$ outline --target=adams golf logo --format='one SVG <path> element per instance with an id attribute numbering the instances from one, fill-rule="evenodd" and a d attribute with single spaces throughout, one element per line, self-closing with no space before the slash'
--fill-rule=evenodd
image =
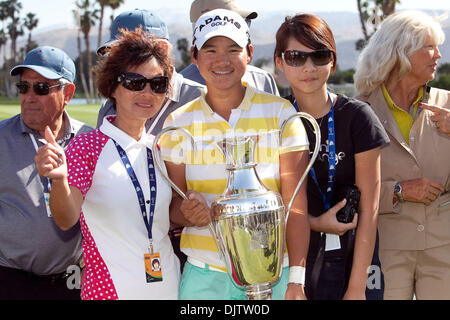
<path id="1" fill-rule="evenodd" d="M 226 16 L 222 17 L 218 15 L 213 18 L 211 17 L 207 19 L 194 30 L 194 35 L 197 31 L 201 32 L 203 28 L 209 25 L 212 27 L 220 26 L 224 26 L 228 24 L 234 25 L 237 29 L 241 29 L 241 24 L 233 19 Z"/>

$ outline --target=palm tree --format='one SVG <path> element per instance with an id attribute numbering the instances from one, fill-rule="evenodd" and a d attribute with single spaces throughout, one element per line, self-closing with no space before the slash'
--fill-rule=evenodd
<path id="1" fill-rule="evenodd" d="M 0 52 L 3 47 L 4 47 L 6 47 L 7 37 L 5 32 L 4 29 L 0 29 Z M 6 71 L 6 58 L 4 61 L 4 67 L 0 68 L 1 69 L 3 69 L 0 72 L 1 78 L 7 78 L 8 77 L 8 73 Z M 4 81 L 0 84 L 2 84 L 2 88 L 0 90 L 3 93 L 8 92 L 6 88 L 3 86 L 5 85 L 7 81 Z M 5 48 L 5 52 L 6 50 L 6 48 Z"/>
<path id="2" fill-rule="evenodd" d="M 124 3 L 124 0 L 97 0 L 97 2 L 100 6 L 99 30 L 98 43 L 98 47 L 100 47 L 102 43 L 101 38 L 102 38 L 102 34 L 104 15 L 104 10 L 106 7 L 110 7 L 112 9 L 111 22 L 112 23 L 114 19 L 114 11 Z"/>
<path id="3" fill-rule="evenodd" d="M 86 78 L 84 72 L 84 63 L 83 54 L 81 46 L 81 36 L 80 19 L 79 10 L 73 10 L 74 20 L 75 20 L 78 27 L 77 38 L 78 60 L 78 74 L 80 78 L 84 93 L 85 93 L 86 99 L 89 104 L 91 100 L 91 98 L 90 93 L 87 85 Z"/>
<path id="4" fill-rule="evenodd" d="M 1 52 L 2 47 L 6 45 L 7 41 L 7 36 L 4 30 L 5 29 L 0 29 L 0 50 Z"/>
<path id="5" fill-rule="evenodd" d="M 24 27 L 29 31 L 27 44 L 26 46 L 26 50 L 24 51 L 28 52 L 33 49 L 32 46 L 32 30 L 36 28 L 38 26 L 39 20 L 40 19 L 37 19 L 35 14 L 30 12 L 30 13 L 27 14 L 24 21 Z"/>
<path id="6" fill-rule="evenodd" d="M 6 45 L 8 40 L 6 32 L 5 33 L 6 27 L 6 21 L 8 18 L 7 6 L 5 1 L 1 1 L 3 2 L 0 2 L 0 21 L 2 21 L 2 23 L 3 27 L 1 32 L 2 36 L 3 47 L 5 45 L 4 52 L 3 60 L 5 68 L 6 68 L 6 59 L 7 61 L 6 54 Z"/>
<path id="7" fill-rule="evenodd" d="M 123 3 L 124 5 L 125 0 L 110 0 L 109 2 L 109 6 L 112 10 L 111 17 L 111 25 L 113 22 L 115 17 L 114 15 L 114 11 L 119 8 Z"/>
<path id="8" fill-rule="evenodd" d="M 8 17 L 10 18 L 10 22 L 7 27 L 9 36 L 11 40 L 11 45 L 12 57 L 14 64 L 17 54 L 17 38 L 23 34 L 23 29 L 20 20 L 17 16 L 22 8 L 22 4 L 17 0 L 4 0 L 5 5 L 5 9 Z"/>
<path id="9" fill-rule="evenodd" d="M 370 38 L 376 31 L 378 29 L 379 25 L 386 17 L 395 12 L 396 5 L 400 3 L 400 0 L 357 0 L 357 9 L 358 9 L 361 26 L 364 38 L 360 39 L 356 42 L 356 50 L 362 50 Z"/>
<path id="10" fill-rule="evenodd" d="M 105 7 L 109 6 L 109 4 L 110 0 L 97 0 L 97 2 L 100 6 L 99 28 L 98 35 L 98 42 L 97 47 L 101 47 L 100 46 L 102 43 L 102 33 L 103 25 L 104 13 Z"/>
<path id="11" fill-rule="evenodd" d="M 80 11 L 79 22 L 79 26 L 84 38 L 86 49 L 87 61 L 89 90 L 91 97 L 94 93 L 93 75 L 92 68 L 92 57 L 90 47 L 90 42 L 89 35 L 92 27 L 95 26 L 96 20 L 98 20 L 98 9 L 93 8 L 90 0 L 78 0 L 75 4 Z"/>
<path id="12" fill-rule="evenodd" d="M 400 0 L 378 0 L 379 4 L 380 2 L 382 12 L 383 12 L 384 17 L 386 17 L 394 13 L 395 12 L 395 8 L 397 4 L 400 4 Z"/>
<path id="13" fill-rule="evenodd" d="M 23 27 L 21 23 L 21 19 L 18 17 L 12 17 L 10 22 L 7 27 L 8 32 L 10 40 L 11 40 L 11 52 L 14 65 L 16 63 L 17 51 L 17 38 L 23 35 L 24 33 Z"/>

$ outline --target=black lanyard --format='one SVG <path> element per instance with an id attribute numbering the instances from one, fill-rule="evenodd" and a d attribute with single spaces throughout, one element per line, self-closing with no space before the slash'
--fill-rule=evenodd
<path id="1" fill-rule="evenodd" d="M 120 157 L 134 186 L 138 199 L 141 210 L 141 213 L 148 233 L 148 237 L 150 242 L 150 250 L 153 251 L 152 227 L 156 202 L 157 189 L 156 178 L 153 156 L 151 150 L 147 147 L 147 153 L 148 167 L 150 187 L 150 206 L 149 215 L 147 213 L 145 202 L 145 198 L 140 184 L 132 166 L 126 153 L 123 149 L 117 142 L 112 139 L 118 151 Z M 149 216 L 149 220 L 147 217 Z"/>

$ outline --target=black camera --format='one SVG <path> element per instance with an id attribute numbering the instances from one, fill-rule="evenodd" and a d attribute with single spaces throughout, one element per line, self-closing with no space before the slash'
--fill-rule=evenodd
<path id="1" fill-rule="evenodd" d="M 337 212 L 336 216 L 338 221 L 342 223 L 352 223 L 354 216 L 358 211 L 360 199 L 360 191 L 356 185 L 338 185 L 333 192 L 334 205 L 341 201 L 345 198 L 347 201 L 345 206 Z"/>

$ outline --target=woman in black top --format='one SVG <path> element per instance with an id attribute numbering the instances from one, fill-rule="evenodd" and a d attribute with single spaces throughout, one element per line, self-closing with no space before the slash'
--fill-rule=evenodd
<path id="1" fill-rule="evenodd" d="M 380 191 L 380 148 L 390 141 L 379 120 L 367 104 L 344 96 L 331 93 L 327 88 L 327 80 L 336 67 L 336 48 L 332 32 L 324 20 L 317 16 L 309 14 L 300 14 L 286 19 L 277 32 L 277 42 L 274 57 L 277 68 L 283 72 L 290 83 L 293 93 L 289 98 L 297 110 L 311 114 L 320 125 L 322 138 L 320 152 L 308 180 L 308 202 L 311 230 L 311 237 L 306 272 L 306 293 L 309 299 L 382 299 L 384 283 L 378 258 L 377 237 L 377 215 Z M 360 202 L 353 220 L 344 223 L 337 221 L 337 213 L 348 201 L 341 199 L 334 199 L 347 185 L 356 185 L 360 192 Z M 289 284 L 286 298 L 296 298 L 296 284 Z M 305 122 L 305 126 L 312 146 L 315 139 L 312 126 Z"/>

